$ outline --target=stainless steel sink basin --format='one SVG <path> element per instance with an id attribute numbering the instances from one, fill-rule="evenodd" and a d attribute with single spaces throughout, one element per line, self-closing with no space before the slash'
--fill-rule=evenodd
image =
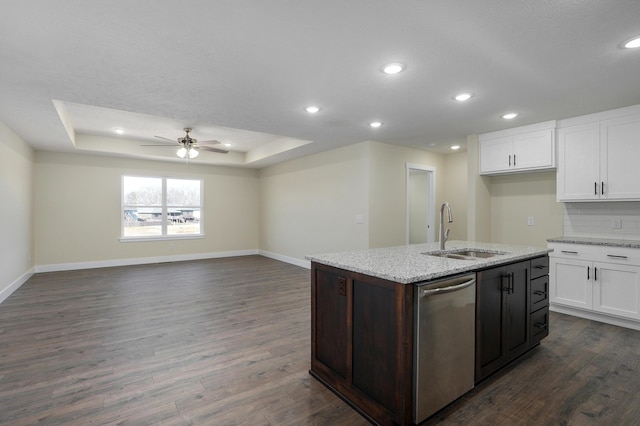
<path id="1" fill-rule="evenodd" d="M 507 254 L 506 252 L 494 251 L 490 250 L 478 249 L 455 249 L 451 250 L 443 251 L 427 252 L 422 254 L 433 256 L 449 258 L 453 259 L 464 260 L 472 260 L 480 258 L 489 258 L 493 257 L 497 255 L 502 255 Z"/>

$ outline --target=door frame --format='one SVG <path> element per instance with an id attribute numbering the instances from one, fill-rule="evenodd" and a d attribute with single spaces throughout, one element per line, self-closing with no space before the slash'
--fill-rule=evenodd
<path id="1" fill-rule="evenodd" d="M 429 207 L 427 211 L 427 223 L 428 227 L 427 234 L 427 242 L 430 243 L 435 241 L 435 187 L 436 171 L 434 167 L 412 163 L 406 163 L 405 202 L 406 200 L 405 231 L 405 244 L 409 244 L 410 238 L 410 196 L 409 183 L 411 170 L 425 171 L 427 175 L 427 185 L 428 189 L 427 198 L 427 202 Z"/>

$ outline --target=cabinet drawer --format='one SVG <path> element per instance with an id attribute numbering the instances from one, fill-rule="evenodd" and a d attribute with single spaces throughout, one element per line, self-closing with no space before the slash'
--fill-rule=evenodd
<path id="1" fill-rule="evenodd" d="M 531 280 L 531 285 L 530 292 L 531 290 L 530 301 L 530 312 L 534 312 L 548 305 L 549 291 L 549 276 L 544 276 L 536 279 Z"/>
<path id="2" fill-rule="evenodd" d="M 531 279 L 535 279 L 549 274 L 549 260 L 548 256 L 542 256 L 544 257 L 539 257 L 531 260 Z"/>
<path id="3" fill-rule="evenodd" d="M 530 332 L 531 340 L 531 346 L 535 345 L 541 340 L 549 334 L 549 311 L 547 306 L 531 314 Z"/>

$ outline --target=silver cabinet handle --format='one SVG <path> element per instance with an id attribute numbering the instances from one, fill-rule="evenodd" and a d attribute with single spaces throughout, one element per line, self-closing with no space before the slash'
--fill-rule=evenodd
<path id="1" fill-rule="evenodd" d="M 578 254 L 578 252 L 576 251 L 561 250 L 562 253 L 571 254 Z"/>
<path id="2" fill-rule="evenodd" d="M 422 290 L 419 297 L 424 297 L 436 294 L 442 294 L 452 292 L 466 288 L 476 283 L 476 279 L 474 278 L 470 280 L 457 285 L 445 287 L 430 289 Z"/>

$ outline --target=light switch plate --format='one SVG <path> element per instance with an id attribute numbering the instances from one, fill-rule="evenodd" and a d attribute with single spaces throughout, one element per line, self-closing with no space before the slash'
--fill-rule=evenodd
<path id="1" fill-rule="evenodd" d="M 527 219 L 527 225 L 530 226 L 534 226 L 535 222 L 535 220 L 533 216 L 529 216 Z"/>

